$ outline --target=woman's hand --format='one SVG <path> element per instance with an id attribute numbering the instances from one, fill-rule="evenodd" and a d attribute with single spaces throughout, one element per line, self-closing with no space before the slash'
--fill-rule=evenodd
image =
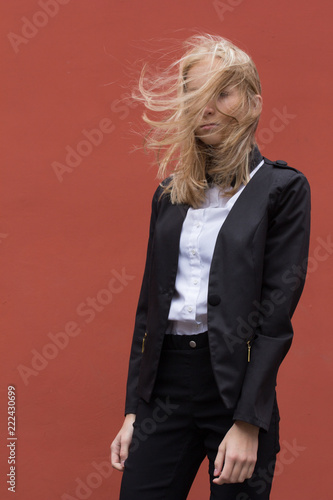
<path id="1" fill-rule="evenodd" d="M 215 484 L 234 483 L 240 483 L 252 476 L 257 459 L 258 437 L 259 427 L 253 425 L 242 421 L 236 421 L 226 434 L 218 449 L 214 465 L 215 465 L 214 476 L 220 476 L 212 480 Z"/>
<path id="2" fill-rule="evenodd" d="M 134 428 L 133 429 L 133 424 L 135 420 L 136 416 L 135 414 L 127 414 L 124 421 L 123 425 L 111 445 L 111 463 L 114 468 L 120 471 L 124 471 L 124 463 L 128 455 L 129 446 L 131 442 Z"/>

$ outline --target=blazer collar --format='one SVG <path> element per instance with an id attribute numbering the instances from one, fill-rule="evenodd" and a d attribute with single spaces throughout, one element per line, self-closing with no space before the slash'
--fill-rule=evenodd
<path id="1" fill-rule="evenodd" d="M 219 232 L 218 237 L 219 238 L 230 231 L 237 231 L 240 235 L 243 229 L 245 232 L 250 220 L 260 217 L 261 211 L 261 205 L 265 200 L 267 195 L 270 169 L 267 169 L 264 163 L 250 180 L 243 190 L 234 204 L 226 218 L 226 219 Z M 253 162 L 254 168 L 258 165 L 263 158 L 258 149 L 258 153 L 253 157 Z"/>
<path id="2" fill-rule="evenodd" d="M 263 157 L 257 145 L 256 144 L 252 150 L 251 150 L 249 158 L 249 169 L 251 173 L 259 164 L 262 161 Z"/>
<path id="3" fill-rule="evenodd" d="M 247 203 L 253 203 L 254 199 L 259 194 L 260 190 L 260 183 L 256 179 L 260 178 L 260 173 L 264 166 L 259 169 L 259 170 L 256 174 L 245 187 L 243 191 L 238 198 L 235 203 L 227 217 L 225 222 L 222 227 L 220 233 L 230 217 L 230 213 L 234 213 L 237 219 L 237 212 L 244 210 L 244 206 L 246 207 Z M 252 150 L 251 149 L 249 160 L 249 168 L 250 172 L 256 168 L 263 159 L 263 157 L 257 145 L 256 144 Z M 190 206 L 186 204 L 177 204 L 176 206 L 180 214 L 176 218 L 181 225 L 181 227 L 186 216 L 188 210 Z M 179 244 L 180 232 L 176 238 Z M 239 209 L 237 208 L 239 205 Z M 233 219 L 234 217 L 230 218 Z"/>

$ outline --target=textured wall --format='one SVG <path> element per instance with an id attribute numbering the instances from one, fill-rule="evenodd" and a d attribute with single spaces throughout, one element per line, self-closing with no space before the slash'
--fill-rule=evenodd
<path id="1" fill-rule="evenodd" d="M 138 125 L 141 110 L 120 101 L 133 76 L 133 70 L 152 48 L 167 48 L 167 38 L 185 39 L 198 30 L 224 35 L 249 52 L 258 66 L 263 86 L 264 109 L 257 140 L 267 158 L 285 160 L 306 174 L 312 187 L 313 219 L 308 281 L 294 320 L 295 341 L 281 369 L 278 383 L 281 417 L 281 449 L 271 499 L 330 500 L 333 496 L 332 485 L 326 468 L 332 447 L 327 430 L 331 425 L 332 403 L 326 400 L 326 381 L 332 379 L 332 355 L 331 318 L 333 253 L 331 211 L 333 172 L 328 158 L 331 142 L 331 58 L 330 54 L 332 5 L 331 1 L 247 0 L 167 0 L 19 0 L 1 3 L 1 28 L 2 164 L 1 187 L 0 250 L 3 265 L 1 299 L 2 316 L 1 349 L 1 498 L 13 498 L 7 490 L 8 457 L 10 452 L 7 430 L 7 385 L 15 386 L 16 398 L 15 460 L 17 500 L 117 499 L 121 475 L 109 467 L 109 445 L 122 422 L 127 365 L 135 310 L 144 261 L 151 195 L 157 183 L 152 158 L 133 148 L 142 140 L 132 132 Z M 207 464 L 203 464 L 188 499 L 201 500 L 208 497 Z"/>

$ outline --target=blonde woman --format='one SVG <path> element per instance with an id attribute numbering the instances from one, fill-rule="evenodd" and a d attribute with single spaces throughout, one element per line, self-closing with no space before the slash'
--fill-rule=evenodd
<path id="1" fill-rule="evenodd" d="M 164 178 L 153 197 L 147 258 L 137 310 L 129 367 L 124 424 L 111 445 L 112 466 L 123 472 L 120 500 L 182 500 L 186 498 L 201 462 L 208 456 L 211 500 L 265 500 L 269 498 L 279 444 L 279 417 L 275 389 L 278 369 L 291 344 L 293 333 L 291 318 L 303 289 L 309 241 L 310 207 L 309 185 L 303 174 L 283 161 L 271 161 L 262 157 L 255 141 L 255 133 L 262 108 L 261 86 L 255 65 L 249 56 L 229 41 L 218 36 L 200 35 L 187 40 L 184 55 L 158 78 L 144 68 L 139 85 L 139 97 L 147 108 L 144 120 L 150 127 L 146 137 L 147 147 L 158 152 L 159 175 Z M 300 265 L 303 272 L 295 274 Z"/>

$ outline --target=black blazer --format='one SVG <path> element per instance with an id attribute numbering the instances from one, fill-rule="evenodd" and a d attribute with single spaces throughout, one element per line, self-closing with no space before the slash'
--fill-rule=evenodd
<path id="1" fill-rule="evenodd" d="M 264 164 L 246 186 L 232 208 L 218 234 L 210 270 L 208 294 L 208 335 L 212 366 L 221 397 L 227 407 L 234 410 L 234 419 L 246 421 L 267 430 L 269 426 L 275 394 L 276 377 L 279 366 L 290 347 L 293 334 L 291 318 L 302 292 L 306 272 L 309 241 L 310 219 L 310 187 L 304 175 L 282 161 L 273 162 L 265 158 Z M 171 204 L 168 194 L 161 197 L 162 189 L 159 185 L 153 197 L 146 265 L 137 310 L 129 364 L 125 413 L 136 413 L 139 396 L 148 402 L 152 396 L 164 335 L 167 327 L 170 304 L 174 291 L 177 270 L 180 234 L 188 206 Z"/>

